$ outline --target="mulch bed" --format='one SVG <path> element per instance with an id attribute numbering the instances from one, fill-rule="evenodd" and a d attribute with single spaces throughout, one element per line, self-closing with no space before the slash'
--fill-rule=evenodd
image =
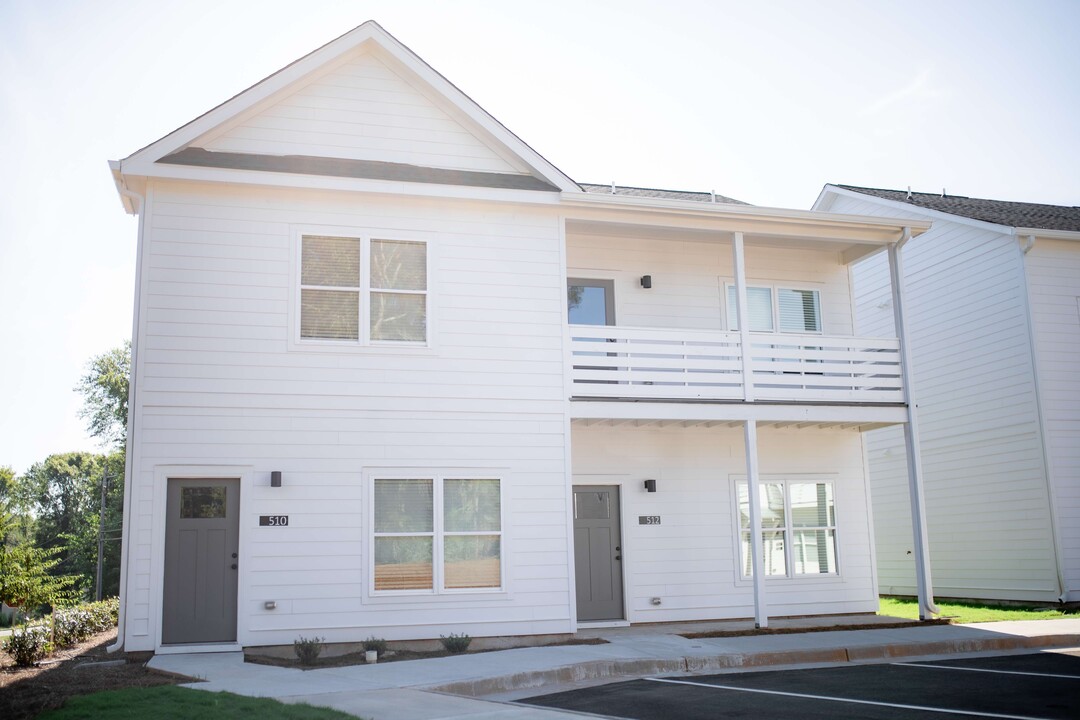
<path id="1" fill-rule="evenodd" d="M 259 654 L 257 648 L 245 650 L 245 662 L 272 666 L 294 668 L 305 670 L 366 664 L 364 651 L 334 656 L 317 658 L 313 664 L 303 666 L 296 657 L 282 657 Z M 429 651 L 391 650 L 377 659 L 379 663 L 447 657 L 453 655 L 445 650 Z M 607 641 L 599 638 L 587 638 L 535 646 L 542 647 L 569 645 L 584 645 L 607 644 Z M 493 648 L 466 651 L 457 655 L 491 652 L 509 648 Z"/>
<path id="2" fill-rule="evenodd" d="M 113 629 L 99 634 L 76 646 L 53 654 L 36 667 L 26 668 L 17 667 L 6 653 L 0 652 L 0 717 L 4 720 L 28 720 L 47 710 L 59 707 L 70 697 L 102 691 L 134 687 L 146 687 L 184 682 L 185 680 L 156 673 L 146 667 L 146 657 L 126 657 L 122 654 L 107 655 L 105 648 L 115 642 L 117 631 Z"/>

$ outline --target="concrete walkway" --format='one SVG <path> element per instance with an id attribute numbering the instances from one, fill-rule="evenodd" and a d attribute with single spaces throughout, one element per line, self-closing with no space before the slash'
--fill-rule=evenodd
<path id="1" fill-rule="evenodd" d="M 703 631 L 685 624 L 583 631 L 607 640 L 608 644 L 522 648 L 431 659 L 320 669 L 306 671 L 245 663 L 242 653 L 156 655 L 149 663 L 150 668 L 203 680 L 188 687 L 330 707 L 372 720 L 441 720 L 455 718 L 530 720 L 581 717 L 573 713 L 510 704 L 510 700 L 578 686 L 643 676 L 730 672 L 753 669 L 881 661 L 966 653 L 989 653 L 1080 646 L 1080 618 L 1033 621 L 852 630 L 698 639 L 688 639 L 674 633 Z M 801 622 L 821 626 L 822 617 Z"/>

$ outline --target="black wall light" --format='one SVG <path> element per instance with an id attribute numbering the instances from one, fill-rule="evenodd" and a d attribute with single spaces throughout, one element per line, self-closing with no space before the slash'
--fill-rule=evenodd
<path id="1" fill-rule="evenodd" d="M 281 487 L 282 483 L 282 471 L 271 471 L 271 487 Z"/>
<path id="2" fill-rule="evenodd" d="M 651 275 L 645 275 L 640 278 L 640 283 L 642 287 L 648 289 L 652 287 L 652 279 Z"/>
<path id="3" fill-rule="evenodd" d="M 645 479 L 644 484 L 645 490 L 650 493 L 656 492 L 656 479 Z"/>

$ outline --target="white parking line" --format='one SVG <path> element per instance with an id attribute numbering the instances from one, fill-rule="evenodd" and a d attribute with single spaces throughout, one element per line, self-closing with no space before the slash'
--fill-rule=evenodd
<path id="1" fill-rule="evenodd" d="M 954 666 L 938 665 L 927 663 L 892 663 L 892 665 L 908 667 L 920 667 L 936 669 L 955 670 L 965 671 L 1028 676 L 1052 678 L 1056 678 L 1080 680 L 1080 676 L 1060 674 L 1000 670 Z"/>
<path id="2" fill-rule="evenodd" d="M 734 691 L 829 701 L 915 710 L 919 711 L 971 716 L 987 718 L 999 718 L 1007 720 L 1050 720 L 1045 718 L 971 711 L 892 703 L 796 693 L 694 682 L 660 678 L 643 678 L 649 681 L 707 688 L 722 689 Z"/>

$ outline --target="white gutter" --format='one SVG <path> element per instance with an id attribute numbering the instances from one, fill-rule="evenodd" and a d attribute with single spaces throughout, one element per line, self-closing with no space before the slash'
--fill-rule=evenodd
<path id="1" fill-rule="evenodd" d="M 903 269 L 900 251 L 912 235 L 905 227 L 899 243 L 890 244 L 888 250 L 895 327 L 900 344 L 901 358 L 901 369 L 908 412 L 908 420 L 904 425 L 914 546 L 915 564 L 920 620 L 928 620 L 940 612 L 934 602 L 926 514 L 916 396 L 914 391 L 912 357 L 906 320 L 904 301 Z"/>
<path id="2" fill-rule="evenodd" d="M 139 309 L 139 297 L 141 285 L 143 244 L 145 224 L 145 196 L 128 189 L 119 170 L 119 163 L 110 163 L 118 189 L 131 213 L 138 215 L 139 221 L 138 227 L 134 306 L 129 373 L 128 413 L 125 448 L 124 503 L 122 519 L 122 533 L 118 629 L 116 642 L 105 649 L 110 654 L 124 649 L 127 607 L 127 571 L 130 560 L 130 520 L 132 512 L 132 460 L 134 433 L 138 331 L 140 318 Z"/>
<path id="3" fill-rule="evenodd" d="M 1036 336 L 1027 277 L 1025 257 L 1033 248 L 1036 242 L 1035 233 L 1049 232 L 1030 230 L 1020 245 L 1019 268 L 1019 284 L 1021 288 L 1028 336 L 1028 348 L 1030 353 L 1036 412 L 1039 431 L 1039 444 L 1043 461 L 1043 468 L 1047 491 L 1048 506 L 1048 515 L 1055 556 L 1055 564 L 1059 593 L 1058 601 L 1063 603 L 1067 601 L 1068 587 L 1065 577 L 1064 556 L 1056 512 L 1057 505 L 1053 480 L 1052 455 L 1049 451 L 1046 419 L 1042 398 L 1038 357 L 1036 350 Z M 1021 234 L 1019 227 L 1016 231 L 1019 240 Z M 1079 239 L 1080 233 L 1070 233 Z"/>
<path id="4" fill-rule="evenodd" d="M 838 225 L 847 228 L 859 227 L 892 232 L 898 239 L 905 226 L 914 237 L 930 229 L 932 222 L 919 220 L 884 221 L 881 217 L 780 208 L 659 198 L 630 196 L 618 196 L 596 193 L 575 193 L 563 192 L 561 196 L 562 204 L 568 206 L 596 207 L 617 210 L 635 209 L 645 211 L 677 211 L 681 214 L 699 215 L 712 217 L 755 218 L 770 221 L 790 221 L 818 225 Z"/>
<path id="5" fill-rule="evenodd" d="M 1018 237 L 1027 237 L 1032 244 L 1034 242 L 1035 237 L 1054 240 L 1073 240 L 1080 241 L 1080 231 L 1071 231 L 1016 227 L 1012 229 L 1013 233 Z"/>

